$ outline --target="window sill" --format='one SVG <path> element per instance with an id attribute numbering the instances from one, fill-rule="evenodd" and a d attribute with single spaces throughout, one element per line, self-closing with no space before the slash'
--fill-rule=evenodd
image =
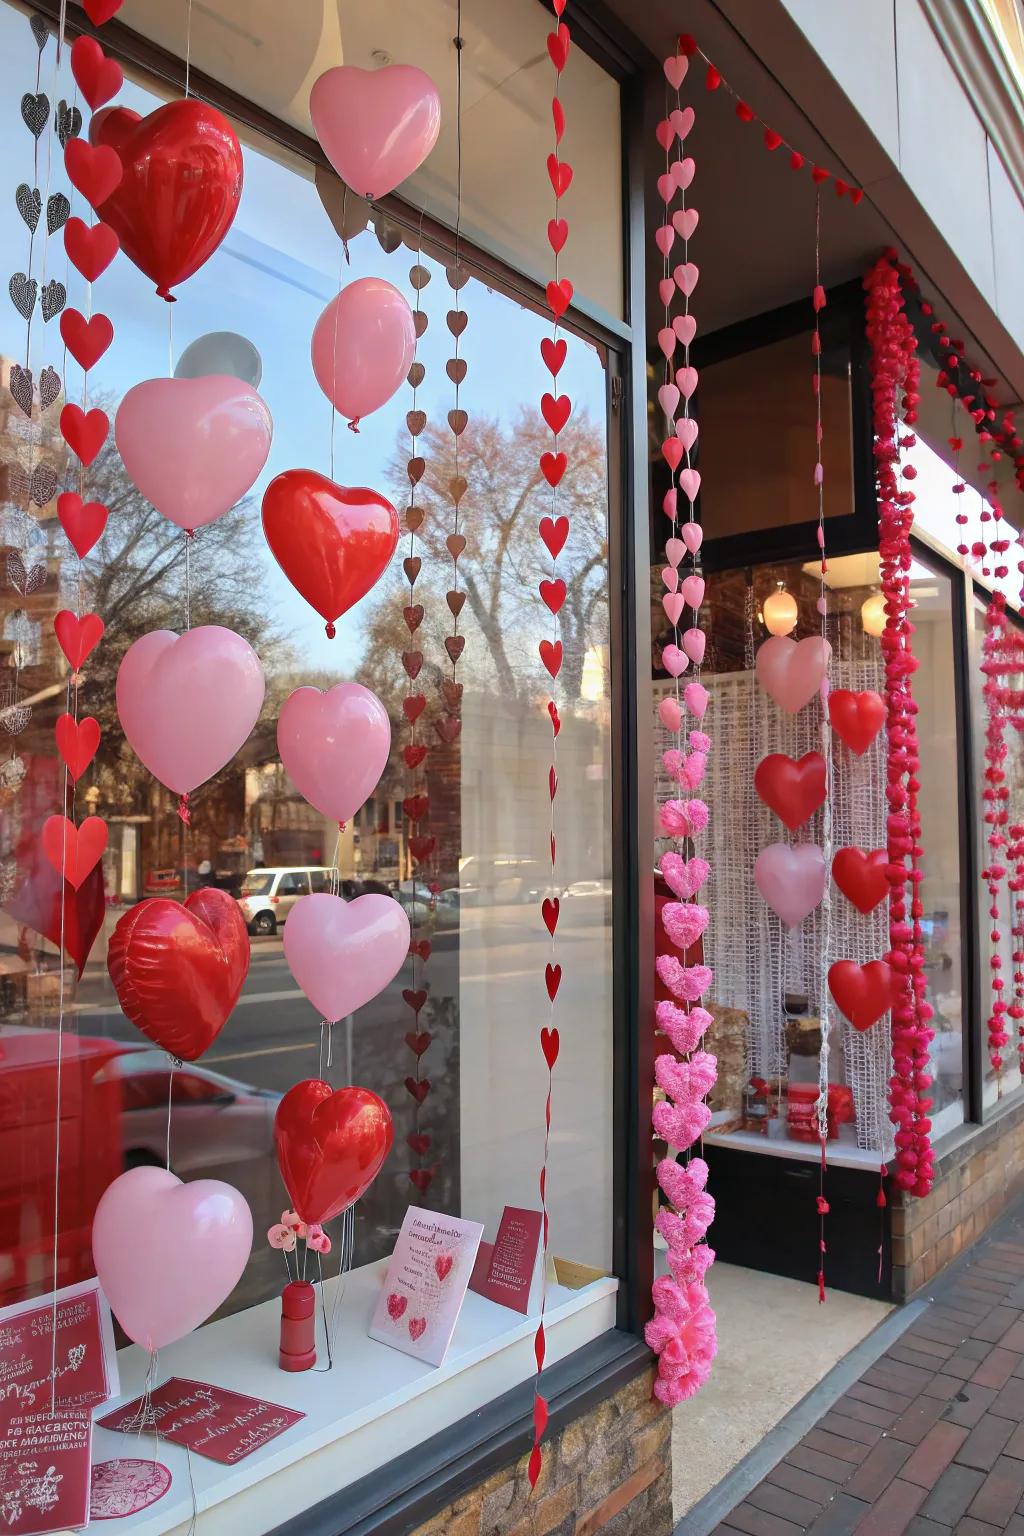
<path id="1" fill-rule="evenodd" d="M 139 1439 L 96 1428 L 92 1455 L 95 1462 L 127 1455 L 158 1455 L 175 1478 L 165 1499 L 125 1524 L 134 1536 L 184 1536 L 193 1516 L 189 1470 L 205 1536 L 259 1536 L 399 1457 L 442 1429 L 477 1411 L 533 1374 L 536 1318 L 524 1318 L 469 1291 L 446 1360 L 440 1368 L 429 1367 L 368 1337 L 366 1331 L 387 1265 L 383 1260 L 352 1272 L 338 1307 L 334 1370 L 290 1375 L 277 1368 L 280 1304 L 277 1298 L 209 1325 L 160 1353 L 158 1381 L 174 1375 L 212 1382 L 305 1412 L 308 1417 L 236 1466 L 225 1467 L 162 1441 L 157 1452 L 150 1434 Z M 617 1281 L 607 1277 L 576 1291 L 549 1285 L 546 1324 L 549 1365 L 614 1329 Z M 119 1353 L 123 1401 L 142 1391 L 147 1357 L 133 1346 Z M 327 1282 L 326 1297 L 329 1317 L 335 1282 Z"/>

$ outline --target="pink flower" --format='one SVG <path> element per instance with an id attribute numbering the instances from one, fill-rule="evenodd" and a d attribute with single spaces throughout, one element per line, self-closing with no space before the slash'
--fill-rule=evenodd
<path id="1" fill-rule="evenodd" d="M 273 1248 L 289 1252 L 294 1251 L 297 1240 L 296 1230 L 283 1223 L 273 1225 L 268 1229 L 267 1236 L 269 1245 Z"/>
<path id="2" fill-rule="evenodd" d="M 319 1224 L 313 1224 L 308 1228 L 307 1246 L 314 1251 L 323 1255 L 330 1254 L 332 1247 L 331 1239 Z"/>

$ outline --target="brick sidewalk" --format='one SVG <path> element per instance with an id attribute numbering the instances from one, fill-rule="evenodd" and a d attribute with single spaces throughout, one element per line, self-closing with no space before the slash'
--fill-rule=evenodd
<path id="1" fill-rule="evenodd" d="M 932 1287 L 933 1300 L 904 1335 L 826 1412 L 820 1421 L 716 1528 L 716 1536 L 853 1536 L 1024 1536 L 1024 1202 L 951 1276 Z"/>

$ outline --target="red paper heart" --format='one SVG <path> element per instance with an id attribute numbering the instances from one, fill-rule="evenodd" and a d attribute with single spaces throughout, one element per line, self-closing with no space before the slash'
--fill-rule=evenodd
<path id="1" fill-rule="evenodd" d="M 558 782 L 557 775 L 553 764 L 549 768 L 548 778 L 549 788 L 549 799 L 553 802 L 557 794 Z"/>
<path id="2" fill-rule="evenodd" d="M 72 779 L 77 782 L 82 776 L 94 757 L 100 741 L 100 727 L 95 718 L 89 716 L 77 722 L 70 713 L 63 713 L 55 723 L 55 732 L 57 747 Z"/>
<path id="3" fill-rule="evenodd" d="M 403 758 L 408 769 L 413 770 L 421 764 L 427 755 L 428 749 L 424 744 L 409 744 L 403 750 Z"/>
<path id="4" fill-rule="evenodd" d="M 294 1210 L 304 1222 L 323 1224 L 354 1204 L 372 1184 L 392 1147 L 393 1123 L 387 1106 L 375 1093 L 361 1087 L 344 1087 L 335 1091 L 324 1081 L 313 1079 L 298 1083 L 288 1091 L 278 1105 L 273 1128 L 278 1164 Z"/>
<path id="5" fill-rule="evenodd" d="M 416 822 L 422 819 L 426 814 L 429 808 L 429 797 L 424 794 L 417 794 L 403 798 L 402 807 L 405 814 L 411 821 Z"/>
<path id="6" fill-rule="evenodd" d="M 88 371 L 106 351 L 112 342 L 114 333 L 112 323 L 106 315 L 96 313 L 89 320 L 76 309 L 67 307 L 62 313 L 60 319 L 60 333 L 68 350 L 84 370 Z M 89 41 L 83 38 L 78 41 Z"/>
<path id="7" fill-rule="evenodd" d="M 87 281 L 94 281 L 101 276 L 118 252 L 119 242 L 115 231 L 105 224 L 98 223 L 90 227 L 81 219 L 75 216 L 68 219 L 64 227 L 64 241 L 66 253 L 70 261 Z"/>
<path id="8" fill-rule="evenodd" d="M 862 965 L 852 960 L 839 960 L 829 968 L 828 979 L 831 994 L 841 1012 L 858 1031 L 866 1031 L 891 1008 L 894 996 L 894 978 L 890 966 L 884 961 L 875 960 Z"/>
<path id="9" fill-rule="evenodd" d="M 886 849 L 864 851 L 857 847 L 843 847 L 835 852 L 832 864 L 832 876 L 838 888 L 861 913 L 866 915 L 875 909 L 888 894 L 889 885 L 886 873 L 888 854 Z"/>
<path id="10" fill-rule="evenodd" d="M 418 1340 L 426 1330 L 427 1323 L 425 1317 L 416 1317 L 410 1318 L 408 1325 L 408 1330 L 411 1338 L 414 1342 Z"/>
<path id="11" fill-rule="evenodd" d="M 227 119 L 214 108 L 194 98 L 170 101 L 143 117 L 124 107 L 109 107 L 92 117 L 89 131 L 91 143 L 119 156 L 124 175 L 99 202 L 100 217 L 114 228 L 129 259 L 156 284 L 159 296 L 170 299 L 170 289 L 193 275 L 216 250 L 235 217 L 242 190 L 243 168 L 240 144 Z"/>
<path id="12" fill-rule="evenodd" d="M 432 836 L 413 836 L 406 841 L 410 852 L 418 864 L 428 858 L 436 846 L 436 839 Z"/>
<path id="13" fill-rule="evenodd" d="M 554 453 L 546 451 L 540 457 L 539 464 L 542 472 L 549 485 L 553 487 L 557 486 L 563 477 L 567 466 L 567 455 L 563 452 Z"/>
<path id="14" fill-rule="evenodd" d="M 544 638 L 539 644 L 539 652 L 542 662 L 552 678 L 556 678 L 562 666 L 563 654 L 563 646 L 560 640 L 553 642 Z"/>
<path id="15" fill-rule="evenodd" d="M 102 867 L 98 864 L 76 892 L 57 872 L 43 850 L 39 822 L 34 822 L 23 834 L 14 851 L 19 882 L 4 909 L 14 921 L 35 931 L 50 941 L 60 953 L 61 944 L 81 975 L 103 923 L 106 907 Z"/>
<path id="16" fill-rule="evenodd" d="M 563 605 L 565 600 L 567 590 L 565 581 L 560 578 L 552 580 L 542 580 L 539 585 L 539 589 L 542 599 L 551 612 L 557 614 Z"/>
<path id="17" fill-rule="evenodd" d="M 546 516 L 541 519 L 539 526 L 540 537 L 545 544 L 552 558 L 556 558 L 564 546 L 569 532 L 569 520 L 567 516 L 561 515 L 556 519 Z"/>
<path id="18" fill-rule="evenodd" d="M 123 0 L 82 0 L 83 7 L 87 15 L 94 26 L 99 27 L 112 17 L 121 7 Z"/>
<path id="19" fill-rule="evenodd" d="M 565 338 L 559 338 L 543 337 L 540 343 L 540 350 L 542 359 L 549 372 L 554 376 L 558 374 L 564 364 L 567 353 L 567 342 Z"/>
<path id="20" fill-rule="evenodd" d="M 552 97 L 551 110 L 556 142 L 560 142 L 564 134 L 566 119 L 563 105 L 559 97 Z M 560 15 L 564 8 L 565 0 L 555 4 L 556 14 Z"/>
<path id="21" fill-rule="evenodd" d="M 753 779 L 754 790 L 762 800 L 791 831 L 795 831 L 824 803 L 826 796 L 826 772 L 824 759 L 819 752 L 808 752 L 797 761 L 781 753 L 770 754 L 757 765 Z"/>
<path id="22" fill-rule="evenodd" d="M 567 191 L 573 179 L 573 168 L 568 162 L 560 161 L 556 155 L 552 153 L 547 157 L 547 168 L 550 182 L 555 193 L 556 199 L 562 197 Z"/>
<path id="23" fill-rule="evenodd" d="M 83 503 L 81 496 L 74 492 L 64 492 L 57 498 L 57 516 L 78 557 L 84 558 L 95 545 L 104 532 L 108 515 L 107 509 L 102 503 L 96 502 Z"/>
<path id="24" fill-rule="evenodd" d="M 425 989 L 403 989 L 402 994 L 403 1001 L 417 1014 L 421 1011 L 426 1002 L 428 994 Z"/>
<path id="25" fill-rule="evenodd" d="M 545 897 L 542 903 L 542 916 L 546 927 L 550 935 L 554 936 L 559 917 L 560 903 L 558 897 L 552 898 Z"/>
<path id="26" fill-rule="evenodd" d="M 550 246 L 556 254 L 560 253 L 566 243 L 569 231 L 567 221 L 562 217 L 548 221 L 547 233 Z"/>
<path id="27" fill-rule="evenodd" d="M 561 73 L 565 67 L 570 45 L 570 35 L 568 26 L 564 22 L 560 22 L 554 32 L 548 34 L 546 39 L 548 52 L 557 73 Z"/>
<path id="28" fill-rule="evenodd" d="M 388 1314 L 394 1322 L 400 1320 L 406 1310 L 408 1303 L 407 1296 L 389 1292 L 387 1299 L 387 1306 Z"/>
<path id="29" fill-rule="evenodd" d="M 870 746 L 884 725 L 886 716 L 885 703 L 878 693 L 870 690 L 859 692 L 843 689 L 835 689 L 829 693 L 829 718 L 836 733 L 856 755 L 862 755 Z"/>
<path id="30" fill-rule="evenodd" d="M 783 142 L 782 137 L 775 131 L 766 127 L 764 134 L 764 141 L 766 148 L 770 151 L 776 150 Z"/>
<path id="31" fill-rule="evenodd" d="M 61 610 L 54 618 L 54 630 L 60 646 L 73 672 L 77 672 L 102 638 L 104 631 L 104 622 L 97 614 L 86 614 L 80 618 L 68 610 Z"/>
<path id="32" fill-rule="evenodd" d="M 406 1138 L 407 1145 L 418 1156 L 425 1155 L 431 1144 L 431 1137 L 428 1133 L 418 1132 L 412 1132 Z"/>
<path id="33" fill-rule="evenodd" d="M 429 1093 L 431 1085 L 428 1079 L 415 1079 L 410 1076 L 406 1076 L 405 1081 L 405 1088 L 418 1104 L 422 1104 Z"/>
<path id="34" fill-rule="evenodd" d="M 562 278 L 558 282 L 550 281 L 546 286 L 546 296 L 548 304 L 556 318 L 560 318 L 569 306 L 573 296 L 573 286 L 568 278 Z"/>
<path id="35" fill-rule="evenodd" d="M 550 428 L 556 435 L 562 431 L 568 421 L 572 411 L 572 404 L 568 395 L 562 394 L 556 398 L 549 393 L 544 393 L 541 402 L 541 411 L 545 421 Z"/>
<path id="36" fill-rule="evenodd" d="M 83 34 L 77 38 L 71 47 L 71 63 L 72 73 L 89 107 L 95 111 L 113 98 L 123 86 L 123 71 L 115 60 L 107 57 L 98 41 Z"/>
<path id="37" fill-rule="evenodd" d="M 420 1195 L 425 1195 L 434 1177 L 434 1170 L 421 1168 L 408 1171 L 408 1176 Z"/>
<path id="38" fill-rule="evenodd" d="M 561 726 L 560 717 L 554 700 L 548 702 L 548 712 L 552 722 L 553 734 L 557 739 Z"/>
<path id="39" fill-rule="evenodd" d="M 410 1031 L 405 1034 L 405 1043 L 417 1058 L 421 1058 L 432 1042 L 433 1036 L 429 1031 L 422 1031 L 418 1033 Z"/>
<path id="40" fill-rule="evenodd" d="M 545 970 L 545 983 L 549 998 L 553 1003 L 558 991 L 562 976 L 562 965 L 547 963 Z"/>
<path id="41" fill-rule="evenodd" d="M 250 950 L 248 933 L 239 906 L 227 892 L 210 887 L 193 892 L 183 904 L 168 898 L 147 898 L 129 910 L 118 921 L 108 946 L 107 967 L 123 1012 L 146 1037 L 178 1059 L 196 1061 L 218 1035 L 236 1003 L 249 970 Z"/>
<path id="42" fill-rule="evenodd" d="M 542 1049 L 549 1070 L 553 1069 L 559 1053 L 559 1034 L 557 1028 L 551 1028 L 543 1027 L 540 1033 Z"/>
<path id="43" fill-rule="evenodd" d="M 812 169 L 812 180 L 819 185 L 828 179 L 831 173 L 826 169 L 815 165 Z"/>
<path id="44" fill-rule="evenodd" d="M 68 403 L 62 409 L 59 421 L 61 433 L 68 445 L 87 468 L 96 459 L 106 439 L 109 429 L 108 416 L 100 408 L 94 408 L 85 413 L 77 403 Z"/>
<path id="45" fill-rule="evenodd" d="M 262 497 L 262 522 L 267 541 L 284 574 L 310 605 L 328 621 L 328 635 L 332 634 L 334 621 L 352 607 L 374 586 L 391 560 L 399 537 L 399 519 L 393 506 L 374 491 L 364 488 L 345 488 L 312 470 L 290 469 L 273 479 Z"/>
<path id="46" fill-rule="evenodd" d="M 65 148 L 65 168 L 70 181 L 95 210 L 107 200 L 119 185 L 123 174 L 121 161 L 116 151 L 108 145 L 94 145 L 76 137 L 70 139 Z M 104 217 L 104 222 L 112 222 Z"/>
<path id="47" fill-rule="evenodd" d="M 440 1254 L 435 1257 L 434 1263 L 435 1269 L 439 1282 L 443 1282 L 451 1271 L 454 1262 L 453 1255 L 449 1254 Z"/>
<path id="48" fill-rule="evenodd" d="M 54 869 L 77 891 L 100 861 L 107 844 L 108 836 L 107 824 L 100 817 L 90 816 L 78 827 L 63 815 L 52 815 L 44 822 L 41 836 L 44 850 Z"/>

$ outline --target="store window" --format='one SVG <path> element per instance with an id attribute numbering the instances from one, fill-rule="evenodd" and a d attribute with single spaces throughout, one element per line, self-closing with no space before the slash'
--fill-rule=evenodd
<path id="1" fill-rule="evenodd" d="M 433 744 L 429 784 L 438 862 L 430 886 L 414 872 L 402 769 L 406 584 L 400 560 L 331 638 L 277 567 L 260 530 L 259 499 L 273 475 L 300 464 L 381 491 L 402 511 L 408 501 L 408 388 L 352 433 L 334 419 L 309 366 L 309 335 L 340 283 L 379 273 L 412 297 L 408 269 L 417 259 L 430 275 L 419 302 L 430 323 L 419 345 L 426 473 L 420 485 L 423 691 L 437 692 L 444 653 L 452 460 L 449 289 L 440 241 L 417 253 L 416 231 L 380 218 L 343 250 L 309 169 L 251 134 L 244 139 L 245 189 L 238 218 L 218 252 L 167 306 L 122 256 L 95 287 L 94 304 L 114 320 L 115 343 L 89 375 L 90 400 L 110 413 L 139 379 L 164 376 L 188 343 L 213 329 L 249 336 L 262 356 L 261 392 L 274 417 L 274 448 L 249 498 L 196 536 L 189 568 L 191 624 L 225 624 L 258 651 L 268 682 L 264 713 L 239 756 L 193 796 L 191 828 L 125 744 L 113 691 L 120 657 L 141 633 L 185 626 L 186 582 L 183 538 L 129 484 L 111 439 L 89 474 L 90 493 L 111 508 L 106 532 L 80 569 L 56 520 L 55 501 L 28 506 L 10 472 L 2 488 L 5 556 L 45 567 L 45 583 L 28 599 L 4 582 L 0 724 L 6 733 L 0 796 L 0 1307 L 90 1275 L 90 1217 L 105 1186 L 126 1167 L 165 1164 L 168 1096 L 172 1102 L 170 1167 L 184 1178 L 223 1177 L 249 1200 L 256 1236 L 252 1257 L 224 1312 L 239 1312 L 280 1294 L 285 1266 L 263 1237 L 287 1203 L 273 1153 L 272 1124 L 279 1097 L 297 1080 L 319 1075 L 372 1087 L 389 1105 L 396 1129 L 393 1153 L 357 1211 L 354 1267 L 360 1270 L 389 1254 L 410 1203 L 479 1220 L 492 1239 L 505 1205 L 538 1208 L 547 1076 L 536 1035 L 550 945 L 539 907 L 545 893 L 562 897 L 562 1033 L 548 1179 L 552 1253 L 603 1275 L 612 1267 L 612 868 L 607 353 L 594 341 L 572 339 L 558 384 L 575 402 L 560 502 L 574 529 L 558 566 L 569 587 L 563 615 L 564 665 L 558 682 L 560 799 L 557 885 L 549 870 L 548 689 L 536 649 L 551 620 L 539 597 L 537 524 L 547 507 L 536 462 L 548 439 L 536 405 L 548 381 L 537 347 L 551 322 L 501 286 L 465 244 L 462 404 L 470 418 L 460 444 L 465 533 L 461 738 Z M 114 924 L 141 897 L 182 895 L 206 883 L 237 897 L 251 933 L 252 963 L 237 1009 L 206 1055 L 175 1075 L 122 1015 L 104 962 Z M 431 951 L 418 1029 L 430 1033 L 425 1100 L 410 1095 L 409 962 L 385 991 L 324 1038 L 317 1014 L 291 977 L 281 943 L 290 908 L 303 894 L 328 888 L 334 866 L 347 899 L 376 890 L 400 902 Z M 40 825 L 62 802 L 53 727 L 66 702 L 67 672 L 53 637 L 54 613 L 79 602 L 105 617 L 103 643 L 85 668 L 80 707 L 101 723 L 101 748 L 76 791 L 75 815 L 98 814 L 111 829 L 101 879 L 79 898 L 81 926 L 97 930 L 82 971 L 60 965 L 51 876 L 39 853 Z M 378 790 L 341 837 L 296 794 L 276 755 L 276 713 L 293 687 L 343 679 L 372 686 L 391 713 L 394 753 Z M 53 410 L 25 425 L 5 387 L 0 412 L 0 463 L 66 462 Z M 35 78 L 37 47 L 20 8 L 0 5 L 0 73 L 10 102 Z M 83 375 L 38 315 L 32 329 L 32 369 L 54 366 L 79 401 Z M 483 32 L 472 37 L 495 113 L 525 111 Z M 25 351 L 25 325 L 9 304 L 0 311 L 3 383 Z M 597 243 L 592 288 L 614 309 L 619 241 Z M 13 217 L 0 220 L 0 247 L 9 272 L 24 268 L 28 232 Z M 616 180 L 605 182 L 581 132 L 574 163 L 618 217 Z M 83 310 L 84 287 L 54 236 L 44 259 Z M 55 1244 L 55 1067 L 64 1059 L 59 1218 Z M 580 92 L 590 79 L 608 133 L 617 89 L 582 58 Z M 299 49 L 305 24 L 282 26 L 280 7 L 259 7 L 252 20 Z M 119 102 L 145 114 L 161 100 L 151 82 L 128 79 Z M 305 80 L 275 53 L 270 78 L 305 101 Z M 503 5 L 493 11 L 513 42 L 548 28 L 540 6 L 520 35 Z M 505 215 L 523 233 L 532 222 L 505 185 Z M 485 236 L 495 209 L 481 195 L 472 223 Z M 50 94 L 73 98 L 66 55 Z M 439 38 L 451 22 L 450 6 L 428 9 Z M 207 22 L 220 7 L 196 7 L 197 48 Z M 342 7 L 341 32 L 365 9 Z M 326 62 L 311 48 L 306 73 Z"/>

